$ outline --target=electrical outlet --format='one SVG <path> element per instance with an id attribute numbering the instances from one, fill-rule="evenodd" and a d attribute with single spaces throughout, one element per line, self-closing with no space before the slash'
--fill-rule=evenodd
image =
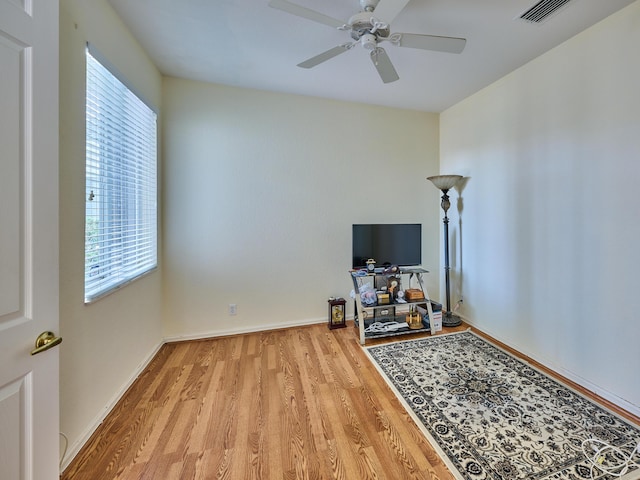
<path id="1" fill-rule="evenodd" d="M 236 315 L 237 313 L 237 305 L 235 304 L 229 304 L 228 308 L 229 314 L 230 315 Z"/>

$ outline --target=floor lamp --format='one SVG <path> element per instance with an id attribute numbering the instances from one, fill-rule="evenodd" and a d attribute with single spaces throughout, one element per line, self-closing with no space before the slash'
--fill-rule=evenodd
<path id="1" fill-rule="evenodd" d="M 443 316 L 442 325 L 446 327 L 454 327 L 459 325 L 463 322 L 460 317 L 456 315 L 451 311 L 450 300 L 450 284 L 449 245 L 448 226 L 449 220 L 447 216 L 447 212 L 450 207 L 450 202 L 447 194 L 449 190 L 455 186 L 463 177 L 459 175 L 440 175 L 436 176 L 427 177 L 438 189 L 442 191 L 441 206 L 444 211 L 444 243 L 445 265 L 446 299 L 446 311 Z"/>

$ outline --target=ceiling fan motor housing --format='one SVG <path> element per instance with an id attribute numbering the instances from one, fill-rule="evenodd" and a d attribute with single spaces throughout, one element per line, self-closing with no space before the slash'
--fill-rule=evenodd
<path id="1" fill-rule="evenodd" d="M 351 37 L 355 40 L 360 40 L 363 35 L 367 34 L 371 34 L 377 37 L 383 37 L 385 38 L 389 36 L 390 32 L 389 26 L 385 24 L 384 28 L 377 28 L 374 34 L 372 32 L 374 26 L 372 22 L 372 17 L 374 17 L 371 12 L 363 11 L 352 16 L 349 20 L 349 25 L 351 28 Z"/>

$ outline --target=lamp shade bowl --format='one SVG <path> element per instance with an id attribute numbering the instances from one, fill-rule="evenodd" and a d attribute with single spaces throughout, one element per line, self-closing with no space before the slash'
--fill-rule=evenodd
<path id="1" fill-rule="evenodd" d="M 440 175 L 436 176 L 431 176 L 426 178 L 429 180 L 439 189 L 445 192 L 454 187 L 463 177 L 460 175 Z"/>

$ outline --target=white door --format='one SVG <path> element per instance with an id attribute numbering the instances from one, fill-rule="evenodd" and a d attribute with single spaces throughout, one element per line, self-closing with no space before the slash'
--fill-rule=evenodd
<path id="1" fill-rule="evenodd" d="M 5 480 L 51 480 L 59 478 L 59 428 L 58 347 L 53 347 L 35 355 L 31 354 L 37 337 L 44 331 L 58 332 L 58 77 L 58 0 L 0 0 L 0 479 Z"/>

